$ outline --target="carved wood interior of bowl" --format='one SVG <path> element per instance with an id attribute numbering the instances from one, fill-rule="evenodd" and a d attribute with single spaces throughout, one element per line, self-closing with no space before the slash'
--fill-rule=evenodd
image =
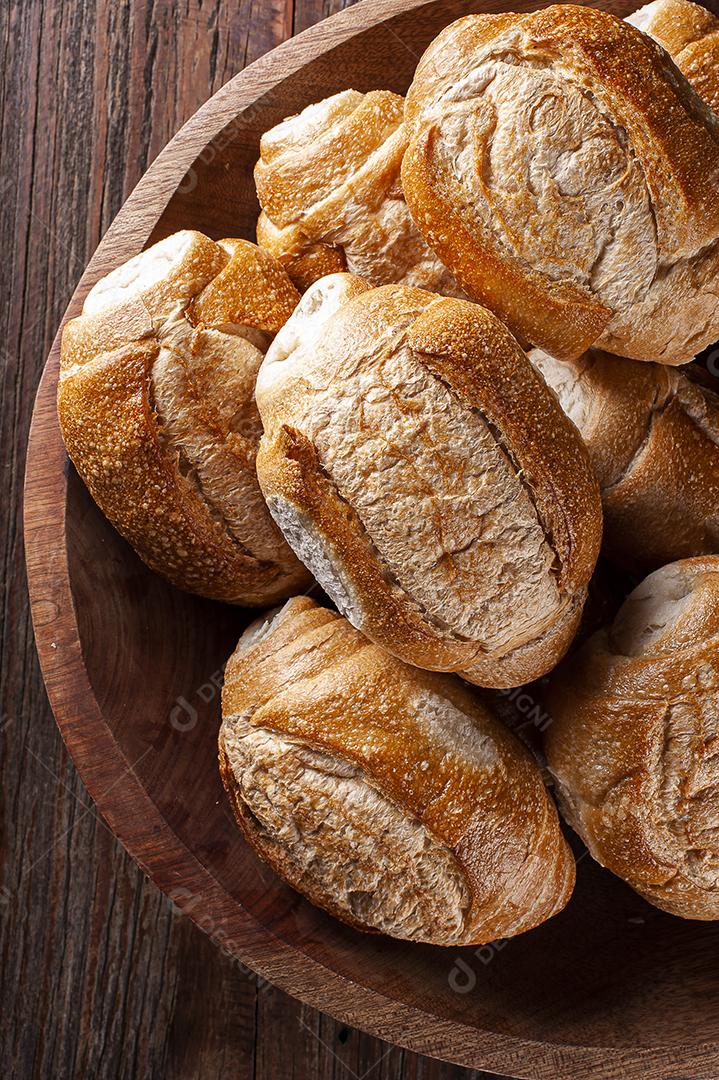
<path id="1" fill-rule="evenodd" d="M 39 391 L 29 450 L 26 489 L 26 543 L 34 624 L 47 687 L 60 728 L 88 787 L 110 825 L 148 874 L 225 947 L 283 988 L 342 1019 L 419 1051 L 522 1077 L 716 1077 L 719 1073 L 719 925 L 685 922 L 658 912 L 587 857 L 581 857 L 576 891 L 566 911 L 542 927 L 500 948 L 443 950 L 358 934 L 311 907 L 263 866 L 239 837 L 221 788 L 216 763 L 220 671 L 248 617 L 241 611 L 182 594 L 151 574 L 99 513 L 67 460 L 54 414 L 59 345 L 56 339 Z M 188 123 L 149 170 L 98 249 L 67 311 L 74 315 L 94 280 L 143 247 L 179 228 L 194 227 L 214 236 L 253 236 L 257 207 L 252 180 L 260 134 L 283 117 L 341 88 L 406 90 L 421 50 L 444 24 L 467 12 L 503 10 L 500 3 L 365 1 L 282 46 L 231 81 Z M 621 1 L 599 5 L 624 16 L 635 6 Z"/>

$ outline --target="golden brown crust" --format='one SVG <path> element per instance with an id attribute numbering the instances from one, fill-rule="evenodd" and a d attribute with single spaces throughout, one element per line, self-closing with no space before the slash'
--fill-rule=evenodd
<path id="1" fill-rule="evenodd" d="M 388 138 L 396 132 L 403 120 L 403 98 L 391 92 L 378 90 L 363 94 L 353 91 L 346 91 L 312 107 L 312 115 L 322 119 L 309 142 L 305 142 L 305 128 L 302 134 L 305 152 L 302 157 L 286 154 L 287 145 L 283 135 L 288 126 L 287 121 L 263 135 L 261 142 L 261 156 L 254 171 L 259 201 L 265 212 L 278 227 L 290 224 L 305 207 L 334 194 L 337 187 L 351 178 L 364 167 L 373 153 L 384 146 Z M 290 118 L 290 124 L 300 119 Z"/>
<path id="2" fill-rule="evenodd" d="M 510 334 L 488 311 L 462 301 L 438 297 L 402 286 L 387 286 L 357 295 L 324 324 L 321 345 L 294 352 L 289 359 L 269 353 L 258 380 L 257 399 L 265 430 L 258 456 L 258 478 L 271 510 L 290 542 L 347 615 L 370 638 L 408 662 L 431 669 L 458 671 L 482 685 L 514 686 L 547 671 L 565 651 L 575 630 L 600 544 L 601 520 L 598 490 L 584 444 Z M 363 427 L 342 437 L 342 403 L 352 398 L 355 377 L 367 400 L 380 400 L 392 384 L 395 403 L 407 417 L 399 431 L 406 440 L 410 419 L 428 404 L 428 390 L 438 395 L 436 423 L 475 425 L 493 457 L 489 472 L 503 470 L 509 486 L 496 507 L 482 494 L 483 482 L 471 475 L 478 462 L 466 461 L 431 445 L 434 419 L 420 420 L 415 450 L 393 448 L 375 422 L 389 431 L 391 412 L 379 413 L 371 423 L 368 405 Z M 426 542 L 445 546 L 426 575 L 445 565 L 453 570 L 452 584 L 437 584 L 445 592 L 438 619 L 411 585 L 402 585 L 391 556 L 393 546 L 410 544 L 419 526 L 418 507 L 407 486 L 410 482 L 426 505 L 419 515 L 437 523 Z M 353 438 L 365 485 L 382 476 L 381 497 L 388 505 L 405 506 L 392 538 L 389 519 L 382 534 L 367 528 L 354 496 L 343 495 L 339 471 L 348 462 L 333 458 L 335 442 L 345 456 Z M 514 610 L 505 590 L 525 588 L 512 575 L 533 574 L 541 558 L 549 558 L 545 582 L 532 587 L 552 594 L 525 628 L 525 611 Z M 459 620 L 485 605 L 505 627 L 488 614 L 488 638 L 452 630 L 449 603 L 456 604 Z M 495 563 L 481 562 L 483 580 L 496 576 L 497 592 L 491 600 L 479 598 L 465 560 L 489 558 L 496 543 Z M 517 529 L 528 531 L 512 554 L 501 555 L 503 539 Z M 417 471 L 400 480 L 394 466 L 409 453 Z M 325 404 L 313 388 L 329 386 L 340 405 Z M 430 381 L 421 406 L 413 396 L 418 378 Z M 448 488 L 433 492 L 429 476 L 437 468 Z M 438 440 L 471 438 L 458 427 L 454 436 L 437 434 Z M 516 569 L 539 541 L 542 546 L 523 569 Z M 321 419 L 326 411 L 337 427 L 334 436 Z M 283 333 L 303 314 L 302 305 Z M 520 504 L 529 519 L 520 525 Z M 487 524 L 474 536 L 477 520 Z M 312 290 L 302 302 L 315 302 Z"/>
<path id="3" fill-rule="evenodd" d="M 682 371 L 593 351 L 571 363 L 560 362 L 537 352 L 530 354 L 586 442 L 600 485 L 604 516 L 604 551 L 613 559 L 630 568 L 647 571 L 676 560 L 719 551 L 719 398 L 712 389 L 695 383 Z"/>
<path id="4" fill-rule="evenodd" d="M 346 260 L 343 253 L 340 249 L 324 243 L 309 243 L 297 228 L 278 229 L 263 210 L 258 217 L 256 233 L 258 244 L 276 258 L 285 269 L 297 288 L 303 292 L 318 279 L 326 275 L 346 271 Z"/>
<path id="5" fill-rule="evenodd" d="M 287 274 L 277 260 L 256 245 L 241 239 L 225 239 L 218 244 L 226 253 L 229 259 L 227 264 L 193 301 L 187 310 L 188 319 L 195 325 L 220 326 L 227 324 L 245 325 L 274 334 L 282 327 L 292 313 L 299 299 L 298 294 Z"/>
<path id="6" fill-rule="evenodd" d="M 701 5 L 687 0 L 654 0 L 629 16 L 627 21 L 649 35 L 665 49 L 700 96 L 715 112 L 719 112 L 719 19 Z"/>
<path id="7" fill-rule="evenodd" d="M 400 167 L 407 141 L 403 122 L 403 98 L 388 91 L 374 91 L 364 94 L 349 89 L 308 107 L 301 114 L 286 119 L 264 135 L 254 177 L 262 210 L 257 225 L 257 241 L 281 261 L 296 284 L 303 290 L 324 274 L 348 270 L 363 275 L 372 285 L 400 281 L 455 295 L 461 292 L 449 273 L 428 248 L 414 224 L 405 203 L 400 184 Z"/>
<path id="8" fill-rule="evenodd" d="M 88 297 L 87 312 L 66 324 L 63 334 L 58 413 L 67 451 L 97 504 L 148 565 L 181 588 L 237 603 L 262 604 L 301 588 L 311 579 L 283 541 L 268 515 L 257 485 L 254 460 L 260 425 L 250 396 L 261 354 L 246 335 L 256 334 L 266 342 L 266 331 L 279 326 L 298 297 L 286 276 L 267 254 L 240 240 L 216 244 L 200 234 L 187 232 L 166 240 L 160 254 L 123 269 L 99 284 Z M 173 417 L 161 413 L 160 398 L 174 409 Z M 191 307 L 196 325 L 183 313 Z M 212 328 L 215 318 L 227 333 Z M 245 499 L 244 510 L 234 503 Z"/>
<path id="9" fill-rule="evenodd" d="M 82 315 L 91 319 L 90 325 L 98 330 L 100 344 L 104 330 L 112 326 L 121 332 L 125 304 L 141 307 L 154 324 L 160 322 L 179 306 L 183 307 L 222 270 L 227 261 L 227 253 L 207 236 L 193 230 L 183 230 L 155 244 L 150 250 L 158 257 L 155 273 L 151 265 L 148 271 L 146 255 L 138 256 L 117 268 L 96 283 L 85 298 Z"/>
<path id="10" fill-rule="evenodd" d="M 659 358 L 666 363 L 683 363 L 717 336 L 719 317 L 714 284 L 719 277 L 719 126 L 677 73 L 669 58 L 634 28 L 604 12 L 587 7 L 558 5 L 524 15 L 468 16 L 445 29 L 424 54 L 407 97 L 405 113 L 411 139 L 402 166 L 403 187 L 413 216 L 425 237 L 470 295 L 495 310 L 514 332 L 562 358 L 576 357 L 600 336 L 605 348 L 642 359 Z"/>
<path id="11" fill-rule="evenodd" d="M 220 750 L 222 776 L 243 833 L 263 858 L 315 903 L 360 929 L 385 931 L 441 944 L 476 943 L 516 934 L 538 924 L 565 905 L 574 883 L 574 866 L 539 771 L 528 752 L 458 680 L 410 668 L 367 641 L 341 617 L 305 599 L 289 601 L 263 632 L 243 637 L 226 668 Z M 329 811 L 336 809 L 335 777 L 349 778 L 353 789 L 367 799 L 366 836 L 356 841 L 360 849 L 367 845 L 378 874 L 374 904 L 361 918 L 349 903 L 361 885 L 347 867 L 367 853 L 348 850 L 348 835 L 326 835 L 316 844 L 313 860 L 303 862 L 301 849 L 314 843 L 317 835 L 304 833 L 307 811 L 298 792 L 293 814 L 291 846 L 280 843 L 252 796 L 248 767 L 239 748 L 250 729 L 319 756 L 327 763 L 326 790 Z M 460 895 L 469 890 L 459 923 L 445 940 L 435 925 L 407 927 L 382 921 L 382 877 L 402 869 L 387 863 L 416 828 L 426 831 L 424 846 L 443 853 L 445 873 L 459 873 Z M 383 836 L 370 814 L 375 797 L 394 809 L 396 836 Z M 279 798 L 285 761 L 279 755 L 272 764 L 270 786 Z M 448 885 L 446 879 L 431 883 L 437 898 Z M 407 907 L 423 907 L 419 890 Z M 326 869 L 320 876 L 311 869 L 320 863 Z"/>
<path id="12" fill-rule="evenodd" d="M 719 689 L 719 558 L 704 557 L 671 564 L 652 574 L 630 596 L 610 627 L 596 634 L 552 675 L 545 703 L 551 719 L 546 735 L 547 761 L 556 780 L 563 814 L 585 841 L 594 857 L 657 907 L 689 919 L 719 918 L 719 846 L 717 842 L 719 735 L 717 704 Z"/>
<path id="13" fill-rule="evenodd" d="M 562 660 L 577 634 L 582 619 L 587 592 L 585 587 L 576 592 L 551 625 L 534 639 L 521 645 L 505 656 L 476 656 L 471 664 L 458 672 L 465 679 L 476 686 L 508 689 L 532 682 L 540 675 L 550 671 Z"/>

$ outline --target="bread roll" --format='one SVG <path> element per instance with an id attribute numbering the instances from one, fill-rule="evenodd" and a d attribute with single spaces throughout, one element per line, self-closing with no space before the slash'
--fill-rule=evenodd
<path id="1" fill-rule="evenodd" d="M 599 632 L 551 677 L 546 703 L 552 722 L 546 734 L 546 752 L 565 816 L 585 842 L 595 859 L 624 879 L 652 904 L 676 915 L 694 919 L 719 919 L 719 559 L 711 556 L 677 562 L 654 572 L 630 595 L 610 627 Z"/>
<path id="2" fill-rule="evenodd" d="M 442 945 L 481 943 L 516 935 L 541 923 L 564 907 L 574 885 L 574 859 L 560 832 L 556 811 L 530 754 L 457 679 L 411 669 L 367 641 L 340 616 L 306 599 L 295 599 L 245 632 L 226 669 L 219 742 L 221 773 L 242 832 L 261 857 L 306 898 L 358 929 Z"/>
<path id="3" fill-rule="evenodd" d="M 604 517 L 603 551 L 626 567 L 645 571 L 682 558 L 719 551 L 719 398 L 713 391 L 692 381 L 685 373 L 659 364 L 643 363 L 593 350 L 573 362 L 558 361 L 535 349 L 529 356 L 578 428 L 588 448 L 600 485 Z"/>
<path id="4" fill-rule="evenodd" d="M 474 304 L 399 285 L 373 289 L 352 275 L 332 275 L 312 286 L 269 350 L 258 376 L 256 395 L 264 429 L 257 461 L 259 480 L 270 510 L 291 545 L 352 624 L 406 662 L 428 669 L 462 671 L 471 682 L 498 687 L 522 684 L 551 668 L 565 651 L 577 624 L 600 543 L 601 515 L 598 487 L 580 436 L 510 334 L 492 314 Z"/>
<path id="5" fill-rule="evenodd" d="M 282 538 L 266 510 L 256 479 L 255 456 L 261 428 L 253 397 L 255 377 L 265 350 L 300 298 L 283 269 L 268 254 L 242 239 L 214 242 L 198 232 L 183 231 L 166 238 L 99 281 L 85 299 L 82 315 L 64 326 L 58 401 L 59 419 L 68 453 L 98 506 L 151 568 L 182 588 L 214 598 L 244 604 L 265 604 L 303 588 L 311 579 Z"/>
<path id="6" fill-rule="evenodd" d="M 704 7 L 689 0 L 654 0 L 628 17 L 627 21 L 650 36 L 666 50 L 700 96 L 715 112 L 719 112 L 719 20 Z"/>
<path id="7" fill-rule="evenodd" d="M 405 115 L 410 134 L 402 168 L 402 182 L 409 208 L 423 235 L 469 294 L 494 311 L 517 336 L 563 359 L 577 357 L 595 342 L 611 353 L 670 364 L 684 363 L 719 337 L 719 120 L 702 104 L 666 54 L 632 26 L 592 7 L 558 5 L 526 14 L 470 15 L 448 26 L 423 54 L 407 97 Z"/>
<path id="8" fill-rule="evenodd" d="M 404 98 L 388 91 L 374 91 L 364 94 L 348 89 L 306 108 L 299 115 L 288 118 L 261 137 L 261 156 L 254 173 L 262 211 L 257 228 L 258 242 L 281 261 L 299 288 L 304 289 L 324 274 L 349 269 L 376 285 L 399 282 L 459 296 L 458 286 L 424 241 L 411 218 L 401 190 L 400 167 L 406 144 L 406 133 L 402 123 Z"/>

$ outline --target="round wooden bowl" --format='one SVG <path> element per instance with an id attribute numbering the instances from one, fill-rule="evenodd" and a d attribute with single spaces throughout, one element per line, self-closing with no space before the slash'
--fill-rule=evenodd
<path id="1" fill-rule="evenodd" d="M 588 857 L 581 857 L 576 892 L 567 909 L 535 932 L 491 947 L 442 950 L 356 933 L 308 905 L 260 863 L 236 830 L 218 777 L 216 748 L 222 667 L 249 615 L 179 592 L 149 572 L 98 511 L 66 458 L 55 413 L 59 337 L 50 354 L 37 397 L 28 456 L 25 539 L 34 627 L 49 697 L 68 749 L 105 819 L 146 874 L 229 952 L 284 990 L 338 1018 L 414 1050 L 470 1066 L 526 1078 L 716 1078 L 719 1073 L 719 924 L 686 923 L 652 908 Z M 502 10 L 499 2 L 367 0 L 276 49 L 232 80 L 185 125 L 140 182 L 96 252 L 65 315 L 74 316 L 93 282 L 139 250 L 179 228 L 193 227 L 214 236 L 253 236 L 257 208 L 252 178 L 261 133 L 287 115 L 341 88 L 406 90 L 422 48 L 449 21 L 469 12 Z M 631 0 L 616 0 L 602 5 L 623 16 L 631 9 Z"/>

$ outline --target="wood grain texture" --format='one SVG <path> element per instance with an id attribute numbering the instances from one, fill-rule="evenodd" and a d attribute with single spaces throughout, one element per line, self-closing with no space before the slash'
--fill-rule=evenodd
<path id="1" fill-rule="evenodd" d="M 0 669 L 0 1054 L 3 1075 L 16 1078 L 139 1077 L 281 1080 L 285 1077 L 442 1079 L 473 1074 L 401 1051 L 312 1011 L 244 971 L 150 884 L 98 816 L 65 749 L 49 708 L 36 658 L 28 611 L 20 522 L 25 450 L 34 394 L 48 349 L 73 289 L 103 233 L 144 170 L 180 126 L 229 77 L 290 34 L 345 6 L 340 2 L 140 0 L 14 0 L 0 6 L 0 234 L 3 243 L 0 430 L 3 451 L 2 590 Z"/>

